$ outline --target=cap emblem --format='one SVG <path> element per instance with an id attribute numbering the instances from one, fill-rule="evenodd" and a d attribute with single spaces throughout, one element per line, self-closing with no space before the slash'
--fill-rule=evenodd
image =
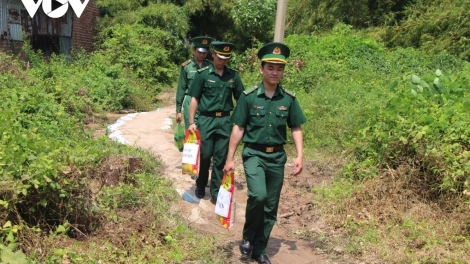
<path id="1" fill-rule="evenodd" d="M 230 47 L 228 46 L 226 46 L 222 49 L 225 51 L 230 51 Z"/>
<path id="2" fill-rule="evenodd" d="M 203 39 L 202 41 L 202 45 L 203 43 L 204 45 L 208 43 L 207 39 Z"/>
<path id="3" fill-rule="evenodd" d="M 281 55 L 281 51 L 279 47 L 277 47 L 273 50 L 273 54 L 279 55 L 280 53 Z"/>

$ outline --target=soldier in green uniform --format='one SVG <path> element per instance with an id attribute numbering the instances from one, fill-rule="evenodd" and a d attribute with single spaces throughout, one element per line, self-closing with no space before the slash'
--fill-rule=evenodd
<path id="1" fill-rule="evenodd" d="M 191 97 L 189 119 L 189 130 L 199 129 L 202 143 L 200 153 L 200 163 L 199 176 L 196 181 L 195 195 L 199 198 L 205 197 L 205 188 L 208 182 L 209 176 L 209 169 L 212 157 L 213 166 L 210 184 L 210 190 L 211 202 L 215 204 L 223 175 L 223 169 L 227 154 L 228 144 L 232 126 L 229 116 L 234 107 L 233 98 L 237 101 L 245 89 L 237 71 L 231 69 L 226 66 L 235 47 L 232 43 L 214 41 L 211 45 L 213 49 L 212 54 L 213 59 L 213 64 L 198 70 L 191 85 L 188 93 Z M 194 121 L 196 110 L 201 112 L 196 126 Z"/>
<path id="2" fill-rule="evenodd" d="M 265 250 L 274 224 L 277 219 L 277 213 L 284 176 L 284 169 L 287 158 L 283 145 L 287 142 L 286 133 L 287 127 L 290 127 L 297 154 L 294 164 L 293 176 L 299 174 L 303 167 L 303 134 L 300 126 L 307 121 L 296 99 L 295 94 L 283 88 L 279 83 L 283 76 L 286 59 L 290 55 L 290 50 L 285 44 L 278 42 L 272 42 L 262 47 L 258 53 L 261 63 L 260 71 L 263 77 L 262 82 L 244 92 L 238 101 L 230 120 L 235 124 L 231 135 L 227 160 L 223 171 L 231 171 L 235 169 L 233 158 L 240 141 L 244 142 L 244 148 L 242 154 L 243 163 L 248 189 L 247 193 L 248 197 L 247 201 L 245 221 L 243 232 L 243 240 L 239 246 L 241 253 L 245 255 L 249 255 L 259 263 L 270 263 Z"/>
<path id="3" fill-rule="evenodd" d="M 184 115 L 184 120 L 185 128 L 188 129 L 189 125 L 189 108 L 190 96 L 187 96 L 188 90 L 197 71 L 198 70 L 211 64 L 213 64 L 210 61 L 206 60 L 207 55 L 209 51 L 210 44 L 213 40 L 212 38 L 204 36 L 200 36 L 191 39 L 193 46 L 192 50 L 193 52 L 193 57 L 186 61 L 181 64 L 176 95 L 176 121 L 181 123 L 182 117 L 181 111 L 183 107 Z"/>

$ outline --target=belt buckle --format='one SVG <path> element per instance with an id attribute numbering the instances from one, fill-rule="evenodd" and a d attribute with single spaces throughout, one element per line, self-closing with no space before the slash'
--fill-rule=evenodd
<path id="1" fill-rule="evenodd" d="M 215 115 L 217 117 L 221 117 L 222 116 L 222 112 L 216 112 Z"/>
<path id="2" fill-rule="evenodd" d="M 274 147 L 266 147 L 266 153 L 270 153 L 274 152 Z"/>

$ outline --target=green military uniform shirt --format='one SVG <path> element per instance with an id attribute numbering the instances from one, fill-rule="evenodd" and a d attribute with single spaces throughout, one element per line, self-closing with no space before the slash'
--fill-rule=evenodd
<path id="1" fill-rule="evenodd" d="M 296 127 L 306 122 L 306 119 L 293 93 L 286 90 L 279 84 L 272 98 L 267 97 L 262 82 L 256 86 L 244 92 L 240 98 L 231 116 L 231 121 L 241 127 L 245 127 L 245 132 L 242 141 L 245 143 L 251 143 L 267 145 L 280 145 L 287 143 L 286 130 L 286 125 L 290 128 Z"/>
<path id="2" fill-rule="evenodd" d="M 182 107 L 184 98 L 187 93 L 190 86 L 192 82 L 194 77 L 198 70 L 212 64 L 213 63 L 207 60 L 203 60 L 202 67 L 200 67 L 195 61 L 193 56 L 190 60 L 188 60 L 181 64 L 176 95 L 176 112 L 180 114 Z"/>
<path id="3" fill-rule="evenodd" d="M 237 72 L 225 66 L 222 76 L 216 74 L 213 64 L 200 69 L 194 78 L 189 90 L 188 95 L 192 96 L 199 100 L 198 111 L 203 112 L 228 111 L 233 110 L 234 106 L 232 98 L 232 94 L 236 101 L 240 97 L 244 90 L 244 87 L 240 78 Z"/>

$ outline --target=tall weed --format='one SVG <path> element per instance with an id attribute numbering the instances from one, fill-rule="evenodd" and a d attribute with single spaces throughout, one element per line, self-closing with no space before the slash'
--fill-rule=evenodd
<path id="1" fill-rule="evenodd" d="M 369 118 L 362 130 L 364 144 L 357 151 L 359 164 L 354 165 L 357 169 L 355 175 L 360 178 L 367 176 L 361 168 L 376 166 L 380 170 L 394 169 L 404 164 L 411 165 L 419 171 L 416 176 L 426 188 L 419 190 L 425 193 L 428 198 L 435 198 L 446 193 L 466 193 L 470 191 L 467 186 L 469 178 L 468 171 L 470 167 L 470 156 L 468 152 L 470 135 L 468 127 L 470 119 L 467 113 L 470 109 L 469 91 L 470 87 L 470 78 L 467 65 L 466 69 L 461 72 L 452 73 L 448 76 L 444 75 L 441 70 L 437 70 L 434 75 L 428 74 L 421 77 L 414 75 L 407 75 L 402 80 L 393 82 L 388 87 L 395 93 L 386 104 L 379 108 Z"/>

